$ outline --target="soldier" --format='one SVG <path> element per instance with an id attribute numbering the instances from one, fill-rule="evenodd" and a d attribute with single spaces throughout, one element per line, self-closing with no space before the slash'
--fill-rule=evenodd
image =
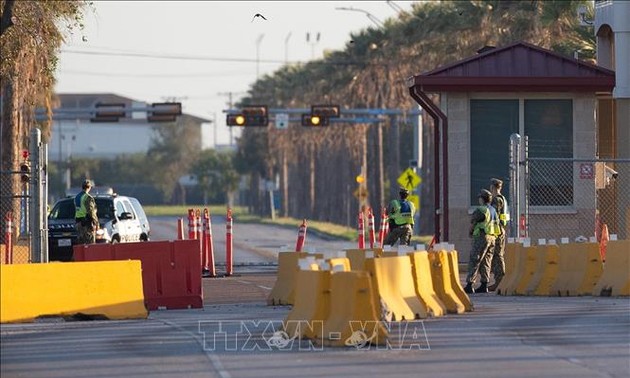
<path id="1" fill-rule="evenodd" d="M 98 228 L 98 220 L 96 206 L 94 198 L 89 193 L 92 186 L 90 180 L 85 180 L 82 185 L 82 191 L 74 198 L 75 210 L 75 218 L 78 235 L 77 240 L 77 244 L 86 244 L 95 243 L 96 231 Z"/>
<path id="2" fill-rule="evenodd" d="M 466 293 L 482 292 L 487 293 L 488 291 L 487 285 L 489 280 L 490 266 L 492 255 L 492 251 L 494 247 L 498 224 L 498 218 L 495 210 L 490 204 L 492 196 L 488 190 L 482 189 L 478 197 L 480 206 L 473 212 L 471 219 L 471 225 L 469 235 L 474 238 L 468 264 L 468 272 L 466 280 L 467 284 L 464 289 Z M 481 276 L 481 285 L 475 290 L 473 286 L 479 272 Z"/>
<path id="3" fill-rule="evenodd" d="M 507 229 L 507 225 L 510 219 L 507 201 L 501 192 L 503 181 L 492 177 L 490 186 L 490 190 L 492 194 L 492 200 L 491 205 L 496 211 L 499 217 L 499 234 L 496 238 L 495 245 L 492 255 L 491 267 L 496 282 L 487 289 L 490 291 L 495 291 L 500 283 L 505 274 L 505 268 L 504 255 Z"/>
<path id="4" fill-rule="evenodd" d="M 389 215 L 389 222 L 390 230 L 383 244 L 388 244 L 393 246 L 399 238 L 401 245 L 409 245 L 412 234 L 414 222 L 415 207 L 414 204 L 406 199 L 410 193 L 406 188 L 400 188 L 399 192 L 400 200 L 392 200 L 390 204 Z"/>

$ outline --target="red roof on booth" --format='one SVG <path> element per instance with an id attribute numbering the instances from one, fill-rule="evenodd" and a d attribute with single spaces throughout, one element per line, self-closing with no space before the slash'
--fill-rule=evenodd
<path id="1" fill-rule="evenodd" d="M 615 82 L 615 72 L 574 58 L 570 58 L 546 49 L 522 41 L 500 48 L 489 49 L 479 54 L 468 58 L 409 78 L 409 86 L 419 86 L 423 92 L 482 92 L 495 91 L 524 92 L 612 92 Z"/>

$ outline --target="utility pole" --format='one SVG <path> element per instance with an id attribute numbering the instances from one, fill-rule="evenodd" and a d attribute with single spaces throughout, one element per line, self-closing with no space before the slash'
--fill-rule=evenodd
<path id="1" fill-rule="evenodd" d="M 292 34 L 292 32 L 289 32 L 286 37 L 285 40 L 285 65 L 288 64 L 288 43 L 290 38 Z"/>
<path id="2" fill-rule="evenodd" d="M 227 96 L 228 98 L 228 108 L 231 109 L 233 108 L 233 95 L 238 95 L 247 93 L 245 92 L 233 92 L 230 91 L 226 92 L 222 92 L 216 93 L 220 96 Z M 233 129 L 231 126 L 229 129 L 229 145 L 232 146 L 233 144 Z"/>
<path id="3" fill-rule="evenodd" d="M 260 45 L 264 36 L 264 34 L 260 34 L 256 41 L 256 78 L 258 81 L 259 75 L 259 71 L 260 53 Z"/>

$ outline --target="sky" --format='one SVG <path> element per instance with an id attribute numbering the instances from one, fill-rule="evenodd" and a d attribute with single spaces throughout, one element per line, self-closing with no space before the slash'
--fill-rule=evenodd
<path id="1" fill-rule="evenodd" d="M 56 92 L 61 94 L 74 93 L 112 93 L 149 103 L 153 102 L 176 101 L 182 103 L 183 112 L 216 122 L 216 131 L 213 126 L 206 126 L 202 145 L 206 147 L 230 143 L 230 132 L 224 121 L 230 92 L 234 102 L 243 96 L 257 77 L 272 73 L 287 62 L 292 63 L 321 58 L 325 50 L 342 50 L 351 39 L 351 33 L 370 27 L 377 27 L 378 22 L 398 15 L 398 9 L 410 11 L 411 1 L 257 1 L 94 1 L 94 6 L 85 10 L 84 29 L 68 35 L 61 49 L 56 76 Z M 258 17 L 254 18 L 255 13 L 263 15 L 267 20 Z M 335 8 L 353 8 L 358 10 L 339 10 Z"/>

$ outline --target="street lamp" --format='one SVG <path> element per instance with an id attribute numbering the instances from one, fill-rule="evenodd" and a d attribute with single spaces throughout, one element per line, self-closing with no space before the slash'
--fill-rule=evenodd
<path id="1" fill-rule="evenodd" d="M 337 7 L 336 10 L 355 11 L 364 13 L 373 23 L 379 27 L 380 27 L 384 26 L 383 22 L 369 12 L 362 9 L 359 9 L 351 7 Z"/>
<path id="2" fill-rule="evenodd" d="M 313 42 L 310 42 L 311 38 L 310 37 L 310 33 L 308 32 L 307 31 L 306 38 L 307 43 L 310 43 L 311 47 L 311 50 L 312 54 L 311 59 L 314 59 L 315 57 L 315 47 L 319 42 L 321 33 L 319 32 L 318 31 L 315 37 L 314 35 Z"/>
<path id="3" fill-rule="evenodd" d="M 256 41 L 256 79 L 260 78 L 259 77 L 259 71 L 260 51 L 260 45 L 264 36 L 264 34 L 260 34 L 260 35 Z"/>
<path id="4" fill-rule="evenodd" d="M 285 40 L 285 64 L 288 64 L 288 43 L 290 38 L 292 34 L 292 32 L 289 32 L 286 37 Z"/>

